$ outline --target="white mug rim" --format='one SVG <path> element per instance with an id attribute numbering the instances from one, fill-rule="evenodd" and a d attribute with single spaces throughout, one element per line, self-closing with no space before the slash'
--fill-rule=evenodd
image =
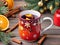
<path id="1" fill-rule="evenodd" d="M 36 19 L 39 19 L 41 17 L 41 13 L 35 10 L 25 10 L 19 13 L 19 18 L 23 19 L 24 20 L 26 19 L 21 18 L 22 15 L 28 14 L 32 14 L 37 16 Z M 34 18 L 33 20 L 35 20 Z"/>

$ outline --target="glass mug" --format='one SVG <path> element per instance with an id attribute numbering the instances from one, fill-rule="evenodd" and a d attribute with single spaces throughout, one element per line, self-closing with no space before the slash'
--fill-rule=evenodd
<path id="1" fill-rule="evenodd" d="M 41 21 L 40 22 L 41 18 L 40 20 L 41 16 L 41 15 L 38 11 L 32 10 L 26 10 L 21 12 L 20 11 L 19 18 L 19 34 L 21 38 L 27 41 L 32 42 L 30 41 L 35 41 L 40 38 L 41 33 L 42 33 L 50 28 L 53 24 L 53 20 L 49 17 L 42 18 L 44 19 Z M 51 21 L 51 25 L 46 28 L 41 32 L 41 24 L 44 20 L 48 20 L 47 19 Z M 30 14 L 34 15 L 35 19 L 27 20 L 22 18 L 23 15 L 27 15 L 25 14 Z"/>

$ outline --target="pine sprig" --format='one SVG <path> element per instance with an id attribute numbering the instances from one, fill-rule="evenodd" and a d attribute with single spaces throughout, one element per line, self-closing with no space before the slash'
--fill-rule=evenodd
<path id="1" fill-rule="evenodd" d="M 30 4 L 39 3 L 37 2 L 41 0 L 24 0 L 28 3 L 32 3 Z"/>
<path id="2" fill-rule="evenodd" d="M 4 14 L 8 12 L 8 6 L 7 8 L 4 4 L 4 2 L 0 1 L 0 14 Z"/>
<path id="3" fill-rule="evenodd" d="M 29 4 L 28 2 L 27 7 L 24 8 L 26 9 L 30 9 L 34 8 L 37 4 L 36 3 L 34 4 Z"/>
<path id="4" fill-rule="evenodd" d="M 0 30 L 0 40 L 4 45 L 8 45 L 10 43 L 10 39 L 13 34 L 14 33 L 9 32 L 8 34 L 4 32 L 1 31 L 1 27 Z"/>
<path id="5" fill-rule="evenodd" d="M 51 13 L 54 14 L 55 11 L 56 11 L 57 9 L 60 8 L 60 0 L 25 0 L 25 2 L 27 2 L 29 5 L 26 6 L 26 7 L 23 8 L 31 10 L 30 9 L 37 10 L 40 12 L 44 13 L 45 11 L 50 10 Z M 34 4 L 37 4 L 34 6 Z M 32 7 L 34 7 L 32 8 Z M 45 7 L 44 6 L 45 6 Z M 43 7 L 44 7 L 44 8 Z"/>
<path id="6" fill-rule="evenodd" d="M 0 7 L 4 5 L 4 4 L 1 0 L 0 3 Z"/>
<path id="7" fill-rule="evenodd" d="M 33 9 L 33 10 L 37 10 L 38 11 L 39 10 L 39 6 L 35 6 Z"/>
<path id="8" fill-rule="evenodd" d="M 4 45 L 8 45 L 8 44 L 10 40 L 10 36 L 5 33 L 0 31 L 0 39 Z"/>
<path id="9" fill-rule="evenodd" d="M 8 12 L 8 7 L 3 6 L 1 7 L 0 8 L 0 14 L 4 14 Z"/>

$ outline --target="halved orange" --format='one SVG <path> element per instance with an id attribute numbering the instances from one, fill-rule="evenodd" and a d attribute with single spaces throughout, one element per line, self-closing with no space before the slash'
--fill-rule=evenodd
<path id="1" fill-rule="evenodd" d="M 8 8 L 11 9 L 12 9 L 14 5 L 14 1 L 12 0 L 6 0 L 7 4 L 8 4 Z"/>
<path id="2" fill-rule="evenodd" d="M 9 21 L 4 15 L 0 15 L 0 25 L 1 31 L 4 31 L 8 29 L 9 25 Z"/>

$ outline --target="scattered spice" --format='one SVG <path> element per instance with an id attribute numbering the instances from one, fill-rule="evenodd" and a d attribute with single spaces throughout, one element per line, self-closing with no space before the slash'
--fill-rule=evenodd
<path id="1" fill-rule="evenodd" d="M 16 24 L 12 27 L 10 28 L 12 29 L 7 30 L 6 33 L 8 33 L 12 31 L 18 27 L 18 23 Z"/>
<path id="2" fill-rule="evenodd" d="M 44 34 L 41 39 L 37 42 L 38 44 L 39 45 L 43 44 L 42 43 L 45 39 L 47 35 L 45 34 Z"/>
<path id="3" fill-rule="evenodd" d="M 9 17 L 13 15 L 18 12 L 22 11 L 23 10 L 22 7 L 16 7 L 16 8 L 9 11 L 8 13 L 4 14 L 6 17 Z"/>
<path id="4" fill-rule="evenodd" d="M 21 44 L 23 43 L 19 40 L 15 38 L 12 38 L 11 40 L 16 43 Z"/>

